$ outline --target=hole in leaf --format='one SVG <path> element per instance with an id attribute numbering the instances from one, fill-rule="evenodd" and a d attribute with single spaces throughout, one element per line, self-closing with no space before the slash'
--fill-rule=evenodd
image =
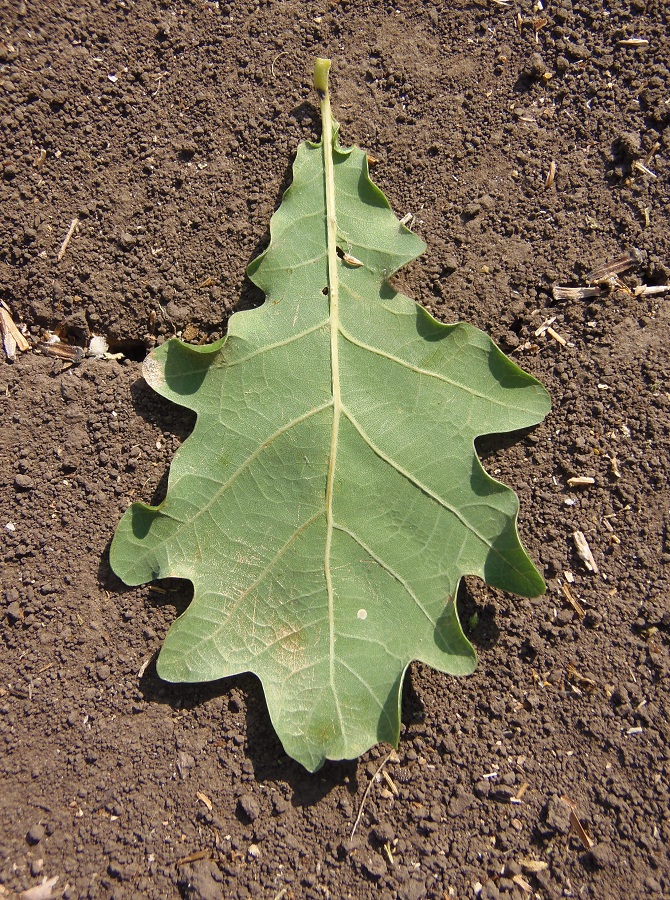
<path id="1" fill-rule="evenodd" d="M 341 259 L 343 259 L 345 254 L 343 250 L 338 246 L 337 245 L 336 250 L 337 256 Z"/>
<path id="2" fill-rule="evenodd" d="M 321 292 L 324 296 L 327 296 L 329 293 L 329 289 L 327 286 L 323 288 Z"/>

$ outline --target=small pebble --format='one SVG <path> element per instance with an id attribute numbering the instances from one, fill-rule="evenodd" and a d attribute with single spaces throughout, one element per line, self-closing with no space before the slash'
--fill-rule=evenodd
<path id="1" fill-rule="evenodd" d="M 375 842 L 380 844 L 389 843 L 393 841 L 395 834 L 393 827 L 388 822 L 381 822 L 374 826 L 372 830 L 372 836 Z"/>
<path id="2" fill-rule="evenodd" d="M 361 861 L 361 868 L 364 874 L 369 878 L 376 881 L 388 873 L 387 865 L 383 858 L 378 854 L 372 854 Z"/>
<path id="3" fill-rule="evenodd" d="M 45 829 L 43 825 L 39 824 L 31 825 L 26 837 L 28 843 L 32 845 L 38 844 L 45 836 Z"/>
<path id="4" fill-rule="evenodd" d="M 589 854 L 592 862 L 598 869 L 610 868 L 616 865 L 616 857 L 610 845 L 604 842 L 599 843 L 592 847 Z"/>
<path id="5" fill-rule="evenodd" d="M 131 249 L 136 245 L 137 241 L 136 237 L 128 232 L 123 232 L 119 238 L 119 243 L 122 249 L 127 251 Z"/>
<path id="6" fill-rule="evenodd" d="M 18 601 L 14 601 L 8 605 L 7 610 L 7 615 L 11 623 L 14 624 L 22 619 L 22 614 L 21 607 Z"/>
<path id="7" fill-rule="evenodd" d="M 260 814 L 260 807 L 256 799 L 253 794 L 248 793 L 241 796 L 238 801 L 238 808 L 247 819 L 252 822 L 258 818 Z"/>
<path id="8" fill-rule="evenodd" d="M 547 68 L 540 53 L 533 53 L 529 58 L 526 68 L 526 73 L 531 77 L 539 79 L 546 73 Z"/>
<path id="9" fill-rule="evenodd" d="M 96 672 L 98 680 L 103 681 L 107 680 L 110 676 L 111 670 L 109 665 L 104 664 L 97 667 Z"/>
<path id="10" fill-rule="evenodd" d="M 278 795 L 273 798 L 273 809 L 276 816 L 282 815 L 287 812 L 290 806 L 289 802 L 281 795 Z"/>

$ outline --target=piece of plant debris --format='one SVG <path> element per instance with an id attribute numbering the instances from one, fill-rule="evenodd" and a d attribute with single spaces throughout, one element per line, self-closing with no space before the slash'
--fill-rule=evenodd
<path id="1" fill-rule="evenodd" d="M 17 349 L 23 352 L 29 349 L 30 345 L 28 341 L 13 321 L 10 311 L 4 301 L 0 301 L 0 336 L 2 340 L 3 348 L 7 359 L 12 362 L 15 358 Z"/>
<path id="2" fill-rule="evenodd" d="M 135 503 L 122 518 L 111 547 L 111 567 L 129 585 L 175 576 L 193 581 L 195 592 L 190 608 L 171 626 L 157 662 L 158 675 L 171 682 L 200 682 L 252 670 L 262 681 L 271 718 L 286 751 L 312 772 L 329 759 L 353 758 L 381 740 L 398 746 L 402 679 L 412 659 L 452 675 L 472 673 L 477 656 L 461 630 L 454 599 L 461 576 L 475 573 L 493 586 L 527 596 L 542 594 L 546 585 L 520 544 L 516 525 L 518 502 L 514 492 L 485 474 L 474 448 L 475 436 L 529 427 L 541 421 L 551 406 L 543 386 L 508 360 L 484 333 L 466 324 L 444 325 L 390 285 L 388 277 L 425 250 L 425 244 L 395 217 L 382 193 L 369 179 L 367 155 L 357 148 L 341 148 L 330 107 L 327 60 L 317 60 L 314 76 L 323 121 L 322 141 L 299 146 L 291 186 L 270 223 L 271 245 L 249 268 L 249 276 L 267 295 L 262 307 L 232 315 L 225 338 L 209 346 L 188 346 L 173 338 L 152 353 L 144 364 L 144 377 L 159 394 L 197 412 L 196 427 L 172 462 L 166 499 L 157 508 Z"/>

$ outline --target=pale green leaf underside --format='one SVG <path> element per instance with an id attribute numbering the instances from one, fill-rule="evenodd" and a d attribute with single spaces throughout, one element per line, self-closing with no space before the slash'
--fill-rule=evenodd
<path id="1" fill-rule="evenodd" d="M 423 251 L 423 242 L 398 222 L 380 191 L 370 183 L 364 152 L 338 148 L 335 127 L 332 138 L 338 246 L 364 265 L 337 260 L 337 272 L 328 271 L 323 144 L 300 145 L 292 183 L 271 223 L 271 246 L 250 267 L 249 276 L 268 295 L 263 307 L 233 315 L 225 339 L 207 348 L 192 348 L 172 339 L 153 353 L 145 365 L 145 378 L 158 393 L 198 413 L 196 428 L 173 459 L 166 500 L 156 508 L 134 503 L 119 525 L 111 550 L 112 569 L 129 585 L 174 576 L 194 582 L 192 605 L 171 627 L 159 657 L 158 672 L 167 681 L 197 682 L 253 670 L 262 681 L 272 721 L 287 752 L 312 771 L 326 759 L 353 758 L 380 740 L 398 743 L 401 680 L 410 661 L 418 659 L 444 672 L 459 675 L 473 672 L 477 658 L 459 625 L 454 600 L 460 577 L 471 573 L 502 589 L 531 597 L 544 591 L 544 583 L 519 543 L 516 494 L 485 474 L 474 451 L 474 437 L 538 424 L 550 407 L 545 389 L 505 358 L 485 334 L 465 324 L 445 326 L 388 284 L 388 276 Z"/>

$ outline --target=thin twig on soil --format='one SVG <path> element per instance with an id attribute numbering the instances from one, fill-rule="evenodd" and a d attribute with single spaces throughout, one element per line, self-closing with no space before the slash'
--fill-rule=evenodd
<path id="1" fill-rule="evenodd" d="M 211 858 L 210 850 L 202 849 L 187 855 L 176 860 L 176 864 L 177 868 L 189 863 L 207 858 Z"/>
<path id="2" fill-rule="evenodd" d="M 394 757 L 397 759 L 395 750 L 392 749 L 384 758 L 378 767 L 376 771 L 370 780 L 367 786 L 360 804 L 356 818 L 350 835 L 350 839 L 353 839 L 358 826 L 360 823 L 365 805 L 371 791 L 372 786 L 379 776 L 386 764 Z"/>
<path id="3" fill-rule="evenodd" d="M 59 263 L 62 259 L 65 253 L 76 228 L 79 222 L 79 218 L 74 218 L 71 223 L 68 231 L 64 239 L 59 251 L 57 255 L 57 260 Z"/>
<path id="4" fill-rule="evenodd" d="M 572 607 L 580 620 L 584 619 L 585 615 L 585 611 L 574 596 L 567 584 L 564 584 L 560 587 L 565 598 Z"/>

